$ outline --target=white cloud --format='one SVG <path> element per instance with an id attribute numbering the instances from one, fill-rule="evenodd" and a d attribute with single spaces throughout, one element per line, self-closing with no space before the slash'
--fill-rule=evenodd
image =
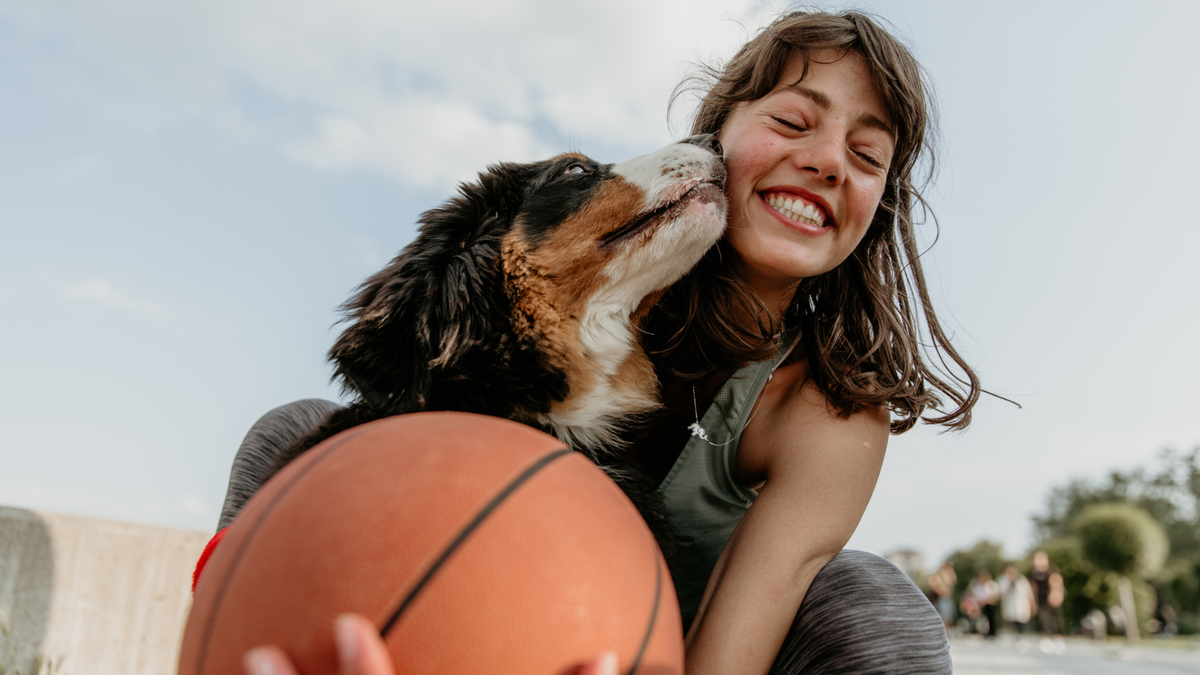
<path id="1" fill-rule="evenodd" d="M 165 318 L 169 313 L 167 308 L 159 304 L 134 298 L 117 289 L 107 281 L 102 279 L 94 279 L 81 281 L 70 285 L 61 290 L 60 297 L 67 300 L 91 303 L 156 319 Z"/>
<path id="2" fill-rule="evenodd" d="M 682 2 L 543 3 L 523 2 L 398 3 L 373 0 L 217 0 L 189 3 L 128 0 L 98 4 L 80 0 L 0 0 L 0 15 L 19 21 L 55 48 L 38 47 L 47 77 L 116 119 L 149 129 L 183 119 L 200 119 L 232 135 L 256 137 L 304 163 L 330 170 L 367 169 L 418 187 L 447 186 L 496 161 L 537 159 L 569 147 L 599 145 L 630 152 L 646 150 L 671 138 L 664 117 L 669 94 L 690 61 L 716 54 L 725 56 L 780 3 L 755 3 L 732 9 L 717 0 Z"/>
<path id="3" fill-rule="evenodd" d="M 388 175 L 404 183 L 421 188 L 441 187 L 472 178 L 487 165 L 500 161 L 529 161 L 554 154 L 557 150 L 539 141 L 527 126 L 516 122 L 487 120 L 471 106 L 456 102 L 430 99 L 411 102 L 392 102 L 362 109 L 350 114 L 320 116 L 317 121 L 317 134 L 287 146 L 289 156 L 319 168 L 340 170 L 365 169 Z"/>

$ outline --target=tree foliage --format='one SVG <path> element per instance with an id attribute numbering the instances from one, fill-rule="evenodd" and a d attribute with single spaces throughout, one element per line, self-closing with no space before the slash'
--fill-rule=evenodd
<path id="1" fill-rule="evenodd" d="M 1152 469 L 1138 468 L 1128 472 L 1112 471 L 1105 482 L 1097 484 L 1079 478 L 1064 486 L 1053 488 L 1047 499 L 1046 512 L 1033 518 L 1038 540 L 1047 541 L 1072 534 L 1072 523 L 1089 506 L 1107 503 L 1127 503 L 1145 510 L 1164 528 L 1170 543 L 1171 561 L 1200 557 L 1200 447 L 1184 455 L 1166 449 L 1159 457 L 1160 466 Z"/>
<path id="2" fill-rule="evenodd" d="M 1200 631 L 1200 447 L 1186 453 L 1163 451 L 1155 466 L 1127 471 L 1113 471 L 1102 481 L 1075 480 L 1052 490 L 1047 499 L 1045 512 L 1033 518 L 1037 537 L 1037 547 L 1046 549 L 1053 563 L 1062 569 L 1067 596 L 1063 609 L 1069 625 L 1092 608 L 1106 609 L 1116 599 L 1112 582 L 1118 575 L 1100 571 L 1087 561 L 1097 556 L 1084 554 L 1084 541 L 1073 527 L 1083 513 L 1096 505 L 1117 503 L 1141 508 L 1165 532 L 1170 545 L 1165 564 L 1159 572 L 1148 579 L 1149 585 L 1134 583 L 1140 613 L 1153 611 L 1155 593 L 1159 602 L 1168 604 L 1179 613 L 1179 629 L 1184 632 Z M 1120 566 L 1115 563 L 1101 563 L 1105 566 Z"/>
<path id="3" fill-rule="evenodd" d="M 1161 525 L 1145 510 L 1127 503 L 1091 504 L 1073 521 L 1072 528 L 1079 539 L 1085 560 L 1099 570 L 1139 579 L 1149 578 L 1161 571 L 1169 550 L 1169 541 Z"/>

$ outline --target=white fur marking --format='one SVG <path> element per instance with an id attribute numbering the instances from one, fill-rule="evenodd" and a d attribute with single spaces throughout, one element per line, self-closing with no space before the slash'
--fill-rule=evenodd
<path id="1" fill-rule="evenodd" d="M 689 203 L 674 220 L 658 224 L 651 230 L 621 243 L 612 261 L 604 269 L 605 282 L 590 299 L 579 325 L 581 346 L 585 355 L 594 366 L 599 383 L 587 392 L 571 391 L 569 409 L 551 411 L 542 421 L 553 428 L 556 435 L 576 448 L 593 453 L 615 446 L 623 421 L 659 406 L 653 381 L 640 386 L 618 386 L 613 380 L 635 349 L 638 338 L 630 317 L 647 295 L 662 289 L 681 278 L 719 238 L 724 228 L 725 203 Z M 647 212 L 675 202 L 695 186 L 712 178 L 716 160 L 710 152 L 692 145 L 679 144 L 615 165 L 612 171 L 639 188 L 645 196 L 641 211 Z"/>

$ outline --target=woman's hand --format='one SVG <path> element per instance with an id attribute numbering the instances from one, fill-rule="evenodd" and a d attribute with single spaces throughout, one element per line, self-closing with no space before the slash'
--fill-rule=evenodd
<path id="1" fill-rule="evenodd" d="M 394 675 L 394 670 L 387 649 L 374 625 L 362 616 L 347 614 L 337 617 L 334 630 L 341 675 Z M 252 650 L 244 656 L 244 667 L 247 675 L 296 675 L 296 670 L 287 655 L 278 647 L 264 646 Z M 608 653 L 586 664 L 576 671 L 575 675 L 617 675 L 617 661 L 614 654 Z"/>
<path id="2" fill-rule="evenodd" d="M 337 618 L 334 625 L 334 631 L 339 663 L 339 672 L 343 675 L 395 675 L 389 654 L 375 626 L 361 615 L 344 614 Z M 296 675 L 296 670 L 287 655 L 280 648 L 273 646 L 262 646 L 247 652 L 244 658 L 244 667 L 247 675 Z"/>

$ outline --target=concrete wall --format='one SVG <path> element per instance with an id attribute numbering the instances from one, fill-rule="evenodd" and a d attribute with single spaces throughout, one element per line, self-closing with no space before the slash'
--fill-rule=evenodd
<path id="1" fill-rule="evenodd" d="M 175 672 L 181 634 L 191 602 L 190 576 L 195 562 L 211 533 L 180 530 L 37 512 L 0 506 L 0 675 L 169 675 Z"/>

